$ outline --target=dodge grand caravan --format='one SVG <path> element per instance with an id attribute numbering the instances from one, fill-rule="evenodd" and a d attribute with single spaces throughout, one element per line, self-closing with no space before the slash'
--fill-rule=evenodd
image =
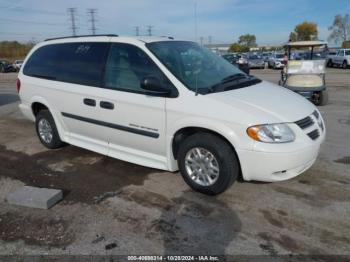
<path id="1" fill-rule="evenodd" d="M 129 162 L 163 170 L 180 171 L 187 184 L 195 190 L 212 195 L 223 192 L 241 175 L 244 180 L 279 181 L 294 177 L 308 169 L 315 162 L 320 146 L 325 136 L 325 126 L 321 115 L 315 106 L 299 95 L 284 88 L 245 74 L 225 60 L 194 42 L 174 40 L 170 38 L 132 38 L 107 35 L 105 36 L 77 37 L 53 39 L 40 43 L 33 48 L 25 60 L 18 77 L 17 86 L 21 101 L 20 108 L 25 115 L 36 123 L 36 131 L 42 144 L 51 149 L 60 148 L 64 142 Z"/>

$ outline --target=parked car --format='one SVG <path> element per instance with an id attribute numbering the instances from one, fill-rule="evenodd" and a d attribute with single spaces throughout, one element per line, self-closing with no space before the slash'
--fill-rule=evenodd
<path id="1" fill-rule="evenodd" d="M 248 54 L 247 58 L 248 60 L 248 64 L 250 69 L 254 68 L 258 68 L 261 69 L 265 68 L 265 62 L 262 56 L 261 56 L 257 54 Z"/>
<path id="2" fill-rule="evenodd" d="M 350 49 L 339 49 L 337 53 L 332 59 L 332 66 L 343 67 L 341 68 L 347 69 L 350 64 Z"/>
<path id="3" fill-rule="evenodd" d="M 336 56 L 337 52 L 338 51 L 329 51 L 326 58 L 326 63 L 327 67 L 333 67 L 333 58 Z"/>
<path id="4" fill-rule="evenodd" d="M 15 60 L 15 62 L 13 64 L 14 69 L 18 72 L 20 69 L 23 63 L 23 60 Z"/>
<path id="5" fill-rule="evenodd" d="M 64 142 L 129 162 L 163 170 L 180 171 L 187 184 L 194 189 L 206 194 L 213 195 L 223 192 L 241 175 L 245 180 L 278 181 L 289 179 L 298 175 L 312 166 L 316 159 L 325 135 L 323 119 L 317 108 L 301 96 L 289 90 L 243 73 L 224 59 L 196 43 L 165 38 L 119 37 L 109 35 L 53 39 L 38 44 L 30 51 L 18 75 L 17 88 L 21 102 L 19 106 L 24 115 L 34 121 L 39 139 L 44 146 L 51 149 L 62 147 Z M 183 59 L 189 60 L 188 55 L 196 62 L 184 67 Z"/>
<path id="6" fill-rule="evenodd" d="M 0 72 L 3 73 L 10 72 L 14 72 L 15 70 L 12 64 L 10 63 L 8 62 L 10 61 L 4 60 L 0 60 Z"/>
<path id="7" fill-rule="evenodd" d="M 268 67 L 271 68 L 276 69 L 280 69 L 284 67 L 285 65 L 283 63 L 284 54 L 282 53 L 275 53 L 271 55 L 268 62 Z"/>
<path id="8" fill-rule="evenodd" d="M 247 74 L 251 73 L 250 72 L 248 62 L 245 55 L 234 53 L 230 53 L 232 54 L 226 54 L 222 56 L 222 57 L 233 65 L 237 67 L 241 70 Z"/>

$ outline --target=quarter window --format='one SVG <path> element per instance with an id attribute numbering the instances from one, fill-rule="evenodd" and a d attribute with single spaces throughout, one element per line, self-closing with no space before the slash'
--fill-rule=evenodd
<path id="1" fill-rule="evenodd" d="M 154 63 L 142 50 L 135 46 L 128 44 L 116 44 L 112 44 L 106 66 L 105 81 L 105 87 L 112 89 L 121 90 L 138 93 L 146 93 L 140 86 L 142 80 L 146 77 L 156 77 L 165 85 L 171 86 L 169 81 Z"/>
<path id="2" fill-rule="evenodd" d="M 66 82 L 99 87 L 101 84 L 103 68 L 108 47 L 108 43 L 96 42 L 83 42 L 79 43 L 72 43 L 56 44 L 44 46 L 35 51 L 26 64 L 23 72 L 26 75 L 43 78 Z"/>

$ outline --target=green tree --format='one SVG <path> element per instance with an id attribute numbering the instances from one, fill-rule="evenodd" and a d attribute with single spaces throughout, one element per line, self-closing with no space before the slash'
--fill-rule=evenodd
<path id="1" fill-rule="evenodd" d="M 290 33 L 290 37 L 289 35 L 291 41 L 302 41 L 317 40 L 318 38 L 318 33 L 317 24 L 312 22 L 308 22 L 306 21 L 304 22 L 299 24 L 295 27 L 294 31 Z"/>
<path id="2" fill-rule="evenodd" d="M 249 48 L 245 46 L 243 46 L 238 43 L 234 43 L 230 46 L 229 51 L 232 52 L 245 52 L 249 51 Z"/>
<path id="3" fill-rule="evenodd" d="M 289 40 L 290 42 L 294 42 L 297 41 L 298 38 L 296 33 L 295 32 L 291 32 L 289 36 Z"/>
<path id="4" fill-rule="evenodd" d="M 238 44 L 239 44 L 246 47 L 250 48 L 252 47 L 256 47 L 257 45 L 256 40 L 256 36 L 254 35 L 248 34 L 244 34 L 246 35 L 242 35 L 239 37 Z"/>
<path id="5" fill-rule="evenodd" d="M 332 24 L 328 29 L 332 32 L 328 38 L 330 40 L 334 40 L 336 43 L 343 42 L 350 40 L 350 18 L 349 14 L 347 14 L 343 16 L 341 15 L 336 15 Z"/>

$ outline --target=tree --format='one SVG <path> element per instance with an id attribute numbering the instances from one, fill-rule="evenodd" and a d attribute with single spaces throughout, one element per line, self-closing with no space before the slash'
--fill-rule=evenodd
<path id="1" fill-rule="evenodd" d="M 239 44 L 246 47 L 251 48 L 251 47 L 255 47 L 257 46 L 256 41 L 256 36 L 254 35 L 248 34 L 244 34 L 246 35 L 242 35 L 239 37 L 238 44 Z"/>
<path id="2" fill-rule="evenodd" d="M 230 46 L 229 51 L 232 52 L 239 52 L 237 53 L 244 52 L 248 52 L 249 50 L 249 48 L 245 46 L 243 46 L 238 43 L 234 43 Z"/>
<path id="3" fill-rule="evenodd" d="M 296 33 L 295 32 L 291 32 L 289 36 L 289 40 L 290 42 L 294 42 L 297 41 L 298 37 Z"/>
<path id="4" fill-rule="evenodd" d="M 306 21 L 304 22 L 299 24 L 295 27 L 294 31 L 290 33 L 290 37 L 289 35 L 291 41 L 302 41 L 317 40 L 318 38 L 318 33 L 317 24 L 312 22 L 308 22 Z"/>
<path id="5" fill-rule="evenodd" d="M 336 43 L 343 42 L 350 40 L 350 18 L 349 14 L 347 14 L 343 16 L 341 15 L 336 15 L 334 19 L 333 24 L 328 28 L 331 32 L 332 31 L 329 37 L 327 38 L 330 40 L 334 40 Z"/>
<path id="6" fill-rule="evenodd" d="M 342 48 L 350 48 L 350 41 L 343 41 L 342 46 Z"/>

